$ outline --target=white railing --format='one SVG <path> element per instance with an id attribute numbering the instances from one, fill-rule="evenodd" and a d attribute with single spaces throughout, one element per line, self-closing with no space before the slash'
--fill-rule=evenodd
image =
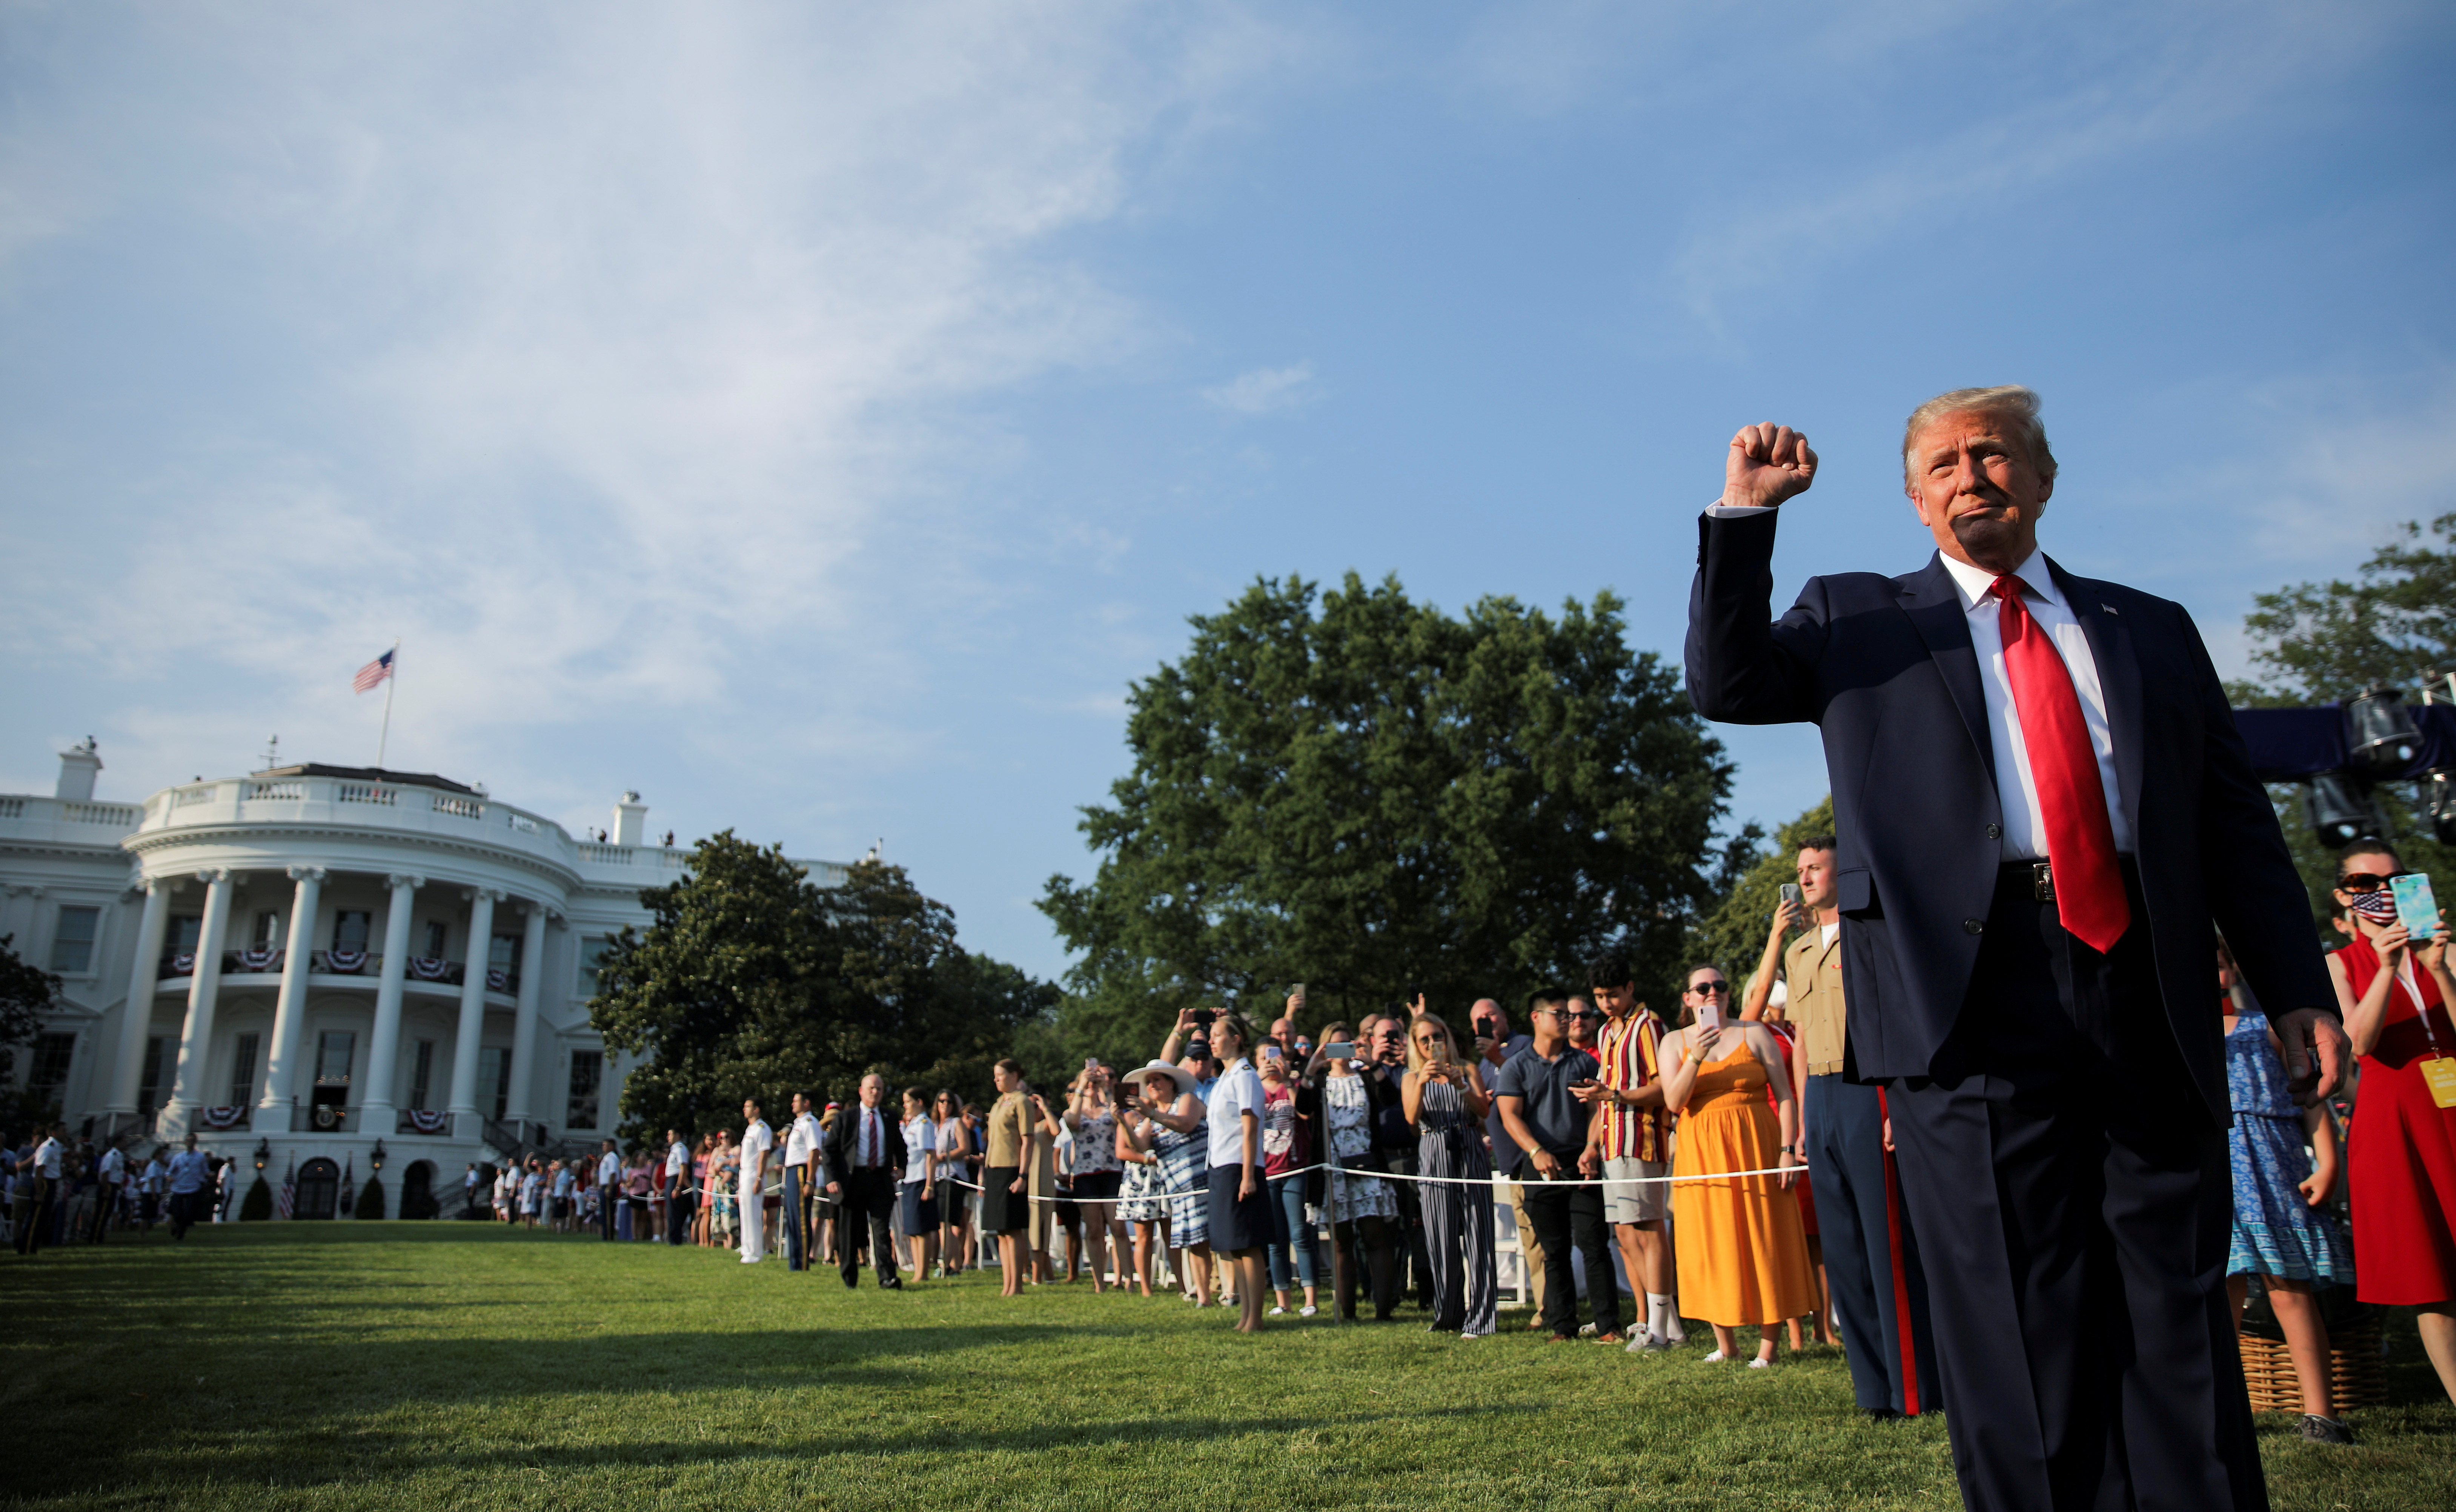
<path id="1" fill-rule="evenodd" d="M 174 802 L 178 807 L 206 803 L 214 800 L 218 790 L 218 784 L 208 784 L 200 786 L 180 788 L 175 791 Z"/>
<path id="2" fill-rule="evenodd" d="M 436 793 L 431 795 L 431 805 L 433 811 L 471 820 L 482 819 L 485 807 L 479 800 L 448 794 Z"/>
<path id="3" fill-rule="evenodd" d="M 25 813 L 25 800 L 20 797 L 0 797 L 0 818 L 16 819 L 23 818 Z"/>
<path id="4" fill-rule="evenodd" d="M 142 810 L 139 806 L 70 801 L 62 803 L 62 817 L 72 823 L 115 825 L 133 829 L 141 820 Z"/>
<path id="5" fill-rule="evenodd" d="M 600 864 L 629 865 L 632 860 L 632 847 L 593 843 L 582 843 L 577 847 L 582 860 Z"/>
<path id="6" fill-rule="evenodd" d="M 304 801 L 307 796 L 306 784 L 299 780 L 256 782 L 251 785 L 249 795 L 252 800 L 276 801 Z"/>
<path id="7" fill-rule="evenodd" d="M 342 783 L 338 786 L 336 801 L 342 803 L 357 803 L 391 807 L 396 805 L 399 789 L 379 785 L 355 783 Z"/>

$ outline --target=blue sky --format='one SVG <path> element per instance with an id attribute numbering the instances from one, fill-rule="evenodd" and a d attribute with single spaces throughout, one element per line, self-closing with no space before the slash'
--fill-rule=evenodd
<path id="1" fill-rule="evenodd" d="M 1629 599 L 1632 644 L 1677 657 L 1694 532 L 1734 427 L 1770 418 L 1807 429 L 1827 466 L 1782 538 L 1778 594 L 1817 569 L 1912 570 L 1928 549 L 1897 489 L 1900 417 L 1942 388 L 2017 380 L 2040 389 L 2063 473 L 2043 539 L 2067 566 L 2180 599 L 2232 672 L 2253 593 L 2357 563 L 2397 521 L 2456 508 L 2454 15 L 2430 5 L 1069 6 L 1005 3 L 877 6 L 0 6 L 0 791 L 49 791 L 58 746 L 95 733 L 111 797 L 249 767 L 271 732 L 294 759 L 371 762 L 379 700 L 349 693 L 350 672 L 398 636 L 404 645 L 390 765 L 444 772 L 581 828 L 631 787 L 686 837 L 727 826 L 803 854 L 849 859 L 876 840 L 956 911 L 966 942 L 1047 974 L 1065 959 L 1032 903 L 1049 873 L 1090 870 L 1074 821 L 1123 768 L 1122 692 L 1256 574 L 1389 573 L 1448 609 L 1488 593 L 1548 604 L 1608 585 Z M 1811 730 L 1724 731 L 1739 768 L 1733 818 L 1785 819 L 1824 790 Z"/>

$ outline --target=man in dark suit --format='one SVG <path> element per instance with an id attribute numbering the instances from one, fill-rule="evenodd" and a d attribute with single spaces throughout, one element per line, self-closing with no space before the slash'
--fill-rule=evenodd
<path id="1" fill-rule="evenodd" d="M 1919 573 L 1814 577 L 1778 622 L 1768 612 L 1777 506 L 1813 481 L 1815 455 L 1788 426 L 1747 426 L 1730 443 L 1725 493 L 1703 521 L 1686 657 L 1691 699 L 1710 720 L 1820 725 L 1836 809 L 1843 971 L 1852 1013 L 1845 1075 L 1887 1087 L 1905 1194 L 1927 1262 L 1944 1401 L 1965 1503 L 1975 1509 L 2266 1506 L 2223 1285 L 2231 1198 L 2223 1132 L 2229 1115 L 2213 975 L 2212 922 L 2225 933 L 2282 1043 L 2300 1097 L 2331 1091 L 2347 1058 L 2302 888 L 2196 628 L 2179 604 L 2066 572 L 2036 550 L 2036 528 L 2057 475 L 2032 392 L 2011 387 L 1955 391 L 1914 411 L 1904 439 L 1906 491 L 1938 550 Z"/>
<path id="2" fill-rule="evenodd" d="M 858 1103 L 841 1113 L 826 1137 L 826 1169 L 834 1174 L 825 1190 L 841 1203 L 836 1227 L 839 1270 L 848 1288 L 857 1287 L 862 1240 L 866 1227 L 871 1243 L 871 1260 L 880 1287 L 900 1290 L 892 1220 L 899 1181 L 907 1163 L 907 1149 L 899 1125 L 883 1107 L 884 1078 L 874 1072 L 861 1079 Z"/>

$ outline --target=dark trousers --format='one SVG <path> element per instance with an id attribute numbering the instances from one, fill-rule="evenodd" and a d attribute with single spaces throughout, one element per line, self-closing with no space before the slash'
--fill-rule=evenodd
<path id="1" fill-rule="evenodd" d="M 1393 1236 L 1396 1260 L 1401 1268 L 1392 1306 L 1412 1291 L 1419 1305 L 1429 1311 L 1436 1307 L 1436 1285 L 1426 1237 L 1422 1184 L 1410 1181 L 1391 1181 L 1399 1215 Z M 1390 1171 L 1415 1175 L 1420 1167 L 1416 1150 L 1387 1155 Z"/>
<path id="2" fill-rule="evenodd" d="M 1545 1278 L 1544 1323 L 1554 1336 L 1575 1336 L 1578 1330 L 1577 1308 L 1578 1297 L 1571 1245 L 1585 1257 L 1589 1317 L 1599 1334 L 1616 1334 L 1620 1328 L 1619 1295 L 1600 1187 L 1557 1185 L 1539 1179 L 1529 1164 L 1520 1172 L 1525 1184 L 1525 1204 L 1545 1254 Z M 1564 1166 L 1574 1172 L 1574 1156 L 1562 1156 Z"/>
<path id="3" fill-rule="evenodd" d="M 1840 1074 L 1809 1075 L 1805 1094 L 1805 1142 L 1835 1320 L 1840 1323 L 1858 1407 L 1916 1414 L 1936 1401 L 1936 1370 L 1926 1278 L 1918 1257 L 1912 1223 L 1898 1197 L 1898 1182 L 1891 1180 L 1883 1139 L 1882 1095 L 1876 1087 L 1848 1083 Z"/>
<path id="4" fill-rule="evenodd" d="M 897 1186 L 893 1174 L 884 1167 L 855 1167 L 847 1172 L 842 1181 L 842 1206 L 838 1225 L 838 1259 L 841 1274 L 848 1288 L 858 1285 L 859 1258 L 865 1227 L 869 1232 L 872 1262 L 879 1286 L 899 1286 L 892 1220 Z"/>
<path id="5" fill-rule="evenodd" d="M 1944 1400 L 1965 1505 L 1975 1511 L 2145 1507 L 2264 1509 L 2267 1504 L 2224 1287 L 2232 1197 L 2224 1134 L 2196 1094 L 2172 1033 L 2148 950 L 2146 906 L 2128 864 L 2133 927 L 2104 956 L 2065 934 L 2053 903 L 2034 900 L 2028 866 L 2007 866 L 1998 879 L 1969 995 L 1933 1075 L 1894 1083 L 1890 1100 L 1904 1191 L 1930 1270 L 1941 1282 L 1930 1296 Z M 2214 1012 L 2206 1001 L 2174 1006 L 2177 1012 Z M 2204 919 L 2172 926 L 2206 930 Z"/>
<path id="6" fill-rule="evenodd" d="M 49 1228 L 53 1183 L 32 1175 L 20 1177 L 12 1217 L 15 1232 L 14 1248 L 21 1255 L 34 1256 L 50 1236 Z"/>
<path id="7" fill-rule="evenodd" d="M 665 1241 L 670 1245 L 689 1245 L 693 1242 L 692 1226 L 697 1211 L 696 1197 L 681 1184 L 683 1178 L 676 1178 L 675 1190 L 666 1199 Z"/>
<path id="8" fill-rule="evenodd" d="M 804 1179 L 805 1166 L 788 1165 L 784 1168 L 783 1206 L 779 1216 L 786 1235 L 786 1255 L 788 1271 L 798 1272 L 808 1269 L 807 1247 L 809 1194 Z"/>
<path id="9" fill-rule="evenodd" d="M 622 1200 L 619 1185 L 604 1184 L 599 1188 L 598 1200 L 602 1240 L 611 1242 L 616 1238 L 616 1207 Z"/>
<path id="10" fill-rule="evenodd" d="M 91 1242 L 102 1243 L 117 1209 L 119 1188 L 107 1183 L 97 1183 L 94 1189 L 96 1196 L 93 1218 L 89 1237 Z"/>
<path id="11" fill-rule="evenodd" d="M 173 1193 L 169 1197 L 172 1233 L 174 1239 L 183 1239 L 188 1229 L 205 1216 L 205 1193 L 199 1191 L 192 1193 Z"/>

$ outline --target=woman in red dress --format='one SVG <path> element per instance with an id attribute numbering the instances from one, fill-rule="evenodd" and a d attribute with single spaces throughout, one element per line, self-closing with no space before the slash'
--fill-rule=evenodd
<path id="1" fill-rule="evenodd" d="M 2456 1105 L 2456 1030 L 2446 1004 L 2456 1000 L 2456 980 L 2447 971 L 2446 929 L 2415 950 L 2397 916 L 2387 879 L 2403 869 L 2394 852 L 2378 841 L 2350 846 L 2338 859 L 2336 900 L 2355 924 L 2351 943 L 2327 958 L 2345 1029 L 2362 1070 L 2346 1154 L 2359 1297 L 2369 1303 L 2416 1306 L 2422 1340 L 2446 1391 L 2456 1400 L 2456 1109 L 2435 1098 L 2426 1066 L 2440 1060 L 2449 1080 L 2446 1102 Z"/>

